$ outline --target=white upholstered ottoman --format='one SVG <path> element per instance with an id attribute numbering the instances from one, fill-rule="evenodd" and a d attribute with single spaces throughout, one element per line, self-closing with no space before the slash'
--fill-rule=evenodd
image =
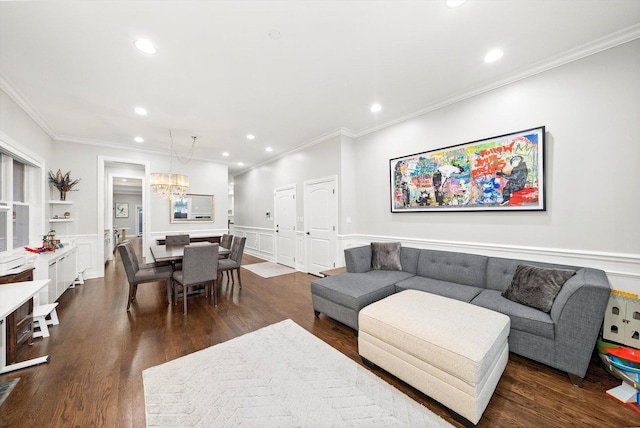
<path id="1" fill-rule="evenodd" d="M 489 402 L 508 361 L 508 337 L 510 325 L 509 316 L 460 301 L 416 290 L 405 290 L 368 305 L 359 312 L 359 354 L 370 367 L 378 366 L 448 407 L 456 419 L 465 424 L 477 424 Z"/>

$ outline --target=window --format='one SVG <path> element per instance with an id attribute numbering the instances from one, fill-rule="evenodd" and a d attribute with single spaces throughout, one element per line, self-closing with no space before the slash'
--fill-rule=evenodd
<path id="1" fill-rule="evenodd" d="M 31 212 L 31 205 L 32 195 L 30 195 L 29 177 L 38 169 L 17 159 L 4 152 L 0 157 L 0 252 L 10 251 L 14 249 L 29 245 L 30 238 Z"/>

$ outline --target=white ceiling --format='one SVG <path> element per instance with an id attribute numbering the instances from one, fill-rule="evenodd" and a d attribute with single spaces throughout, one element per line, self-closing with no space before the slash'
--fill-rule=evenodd
<path id="1" fill-rule="evenodd" d="M 178 152 L 187 152 L 193 135 L 197 135 L 195 157 L 228 163 L 231 175 L 342 130 L 348 135 L 360 135 L 406 117 L 447 104 L 583 56 L 640 37 L 640 0 L 469 0 L 457 10 L 445 7 L 444 0 L 402 1 L 132 1 L 0 2 L 0 85 L 56 140 L 97 143 L 167 153 L 171 128 Z M 142 55 L 133 45 L 138 36 L 152 40 L 159 51 L 155 56 Z M 485 64 L 482 59 L 488 50 L 498 47 L 506 52 L 497 63 Z M 150 113 L 144 118 L 132 113 L 135 106 L 145 106 Z M 380 102 L 384 109 L 375 115 L 368 110 L 372 102 Z M 143 136 L 145 143 L 133 143 L 134 136 Z M 270 38 L 269 31 L 278 30 L 280 38 Z M 247 133 L 255 134 L 256 140 L 246 140 Z"/>

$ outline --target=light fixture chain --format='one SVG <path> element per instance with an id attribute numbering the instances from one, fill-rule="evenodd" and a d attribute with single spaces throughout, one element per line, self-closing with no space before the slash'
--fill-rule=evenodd
<path id="1" fill-rule="evenodd" d="M 190 149 L 186 155 L 182 155 L 177 152 L 175 148 L 171 130 L 169 130 L 170 136 L 170 155 L 174 155 L 181 162 L 179 163 L 185 164 L 189 162 L 192 158 L 194 152 L 195 142 L 197 137 L 192 135 L 192 143 Z"/>

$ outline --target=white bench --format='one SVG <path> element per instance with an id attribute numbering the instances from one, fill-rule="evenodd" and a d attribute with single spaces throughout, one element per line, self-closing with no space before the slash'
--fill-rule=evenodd
<path id="1" fill-rule="evenodd" d="M 50 336 L 48 328 L 48 325 L 59 325 L 59 320 L 57 314 L 56 308 L 58 304 L 56 301 L 55 303 L 38 306 L 34 307 L 33 312 L 33 317 L 34 329 L 39 326 L 39 331 L 33 331 L 33 338 L 42 337 L 48 337 Z M 49 320 L 46 319 L 47 316 L 51 316 Z"/>
<path id="2" fill-rule="evenodd" d="M 460 301 L 416 290 L 406 290 L 370 304 L 360 311 L 358 341 L 359 353 L 365 363 L 372 368 L 378 366 L 414 387 L 449 408 L 454 418 L 465 425 L 474 425 L 478 423 L 490 400 L 508 361 L 508 340 L 510 320 L 506 315 Z"/>

